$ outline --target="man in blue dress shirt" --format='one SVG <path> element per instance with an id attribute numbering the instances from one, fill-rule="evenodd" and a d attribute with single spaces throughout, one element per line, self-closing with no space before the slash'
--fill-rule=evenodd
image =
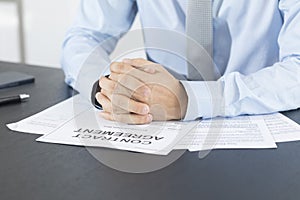
<path id="1" fill-rule="evenodd" d="M 105 65 L 110 65 L 110 76 L 100 78 L 99 84 L 102 89 L 97 93 L 96 98 L 103 108 L 102 116 L 107 119 L 128 123 L 139 124 L 149 123 L 153 120 L 193 120 L 200 117 L 205 118 L 220 116 L 235 116 L 245 114 L 262 114 L 300 108 L 300 0 L 213 0 L 214 32 L 214 44 L 213 49 L 214 61 L 221 76 L 217 81 L 201 81 L 179 80 L 172 75 L 165 66 L 180 74 L 186 75 L 186 61 L 180 57 L 172 54 L 146 49 L 148 60 L 138 59 L 127 59 L 122 62 L 109 63 L 108 56 L 113 50 L 119 38 L 130 29 L 136 15 L 138 11 L 143 29 L 152 28 L 172 31 L 178 34 L 186 34 L 186 24 L 187 0 L 81 0 L 80 9 L 73 25 L 68 32 L 63 45 L 62 66 L 66 75 L 66 82 L 77 90 L 81 66 L 94 50 L 98 47 L 97 59 L 103 61 L 103 65 L 89 74 L 86 85 L 91 87 L 92 83 L 99 79 Z M 145 47 L 151 46 L 155 39 L 152 34 L 144 34 Z M 178 48 L 185 49 L 184 45 L 178 44 Z"/>

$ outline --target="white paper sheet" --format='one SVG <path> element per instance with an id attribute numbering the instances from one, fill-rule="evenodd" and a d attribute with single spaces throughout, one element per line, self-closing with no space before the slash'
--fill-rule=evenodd
<path id="1" fill-rule="evenodd" d="M 103 147 L 126 150 L 162 155 L 167 155 L 180 140 L 192 129 L 200 122 L 156 122 L 146 125 L 131 125 L 115 122 L 105 120 L 97 115 L 97 113 L 102 112 L 94 109 L 89 109 L 89 110 L 77 116 L 53 132 L 37 139 L 37 141 L 42 142 L 65 144 L 92 147 Z"/>
<path id="2" fill-rule="evenodd" d="M 211 149 L 223 149 L 264 148 L 277 148 L 272 136 L 267 127 L 262 116 L 239 116 L 241 117 L 229 118 L 219 118 L 208 120 L 204 120 L 198 125 L 196 129 L 183 138 L 175 148 L 178 149 L 189 149 L 189 151 L 197 151 Z"/>
<path id="3" fill-rule="evenodd" d="M 274 138 L 275 142 L 285 142 L 296 141 L 300 140 L 300 128 L 299 124 L 298 124 L 285 116 L 279 113 L 275 113 L 277 114 L 267 115 L 263 115 L 263 117 L 267 126 Z"/>
<path id="4" fill-rule="evenodd" d="M 278 142 L 282 142 L 300 140 L 300 126 L 296 123 L 279 113 L 269 115 L 253 116 L 243 116 L 235 118 L 231 118 L 207 120 L 201 122 L 198 127 L 183 138 L 184 134 L 193 128 L 197 122 L 155 122 L 150 125 L 139 126 L 122 124 L 114 122 L 106 121 L 94 114 L 100 111 L 95 111 L 93 107 L 88 102 L 84 100 L 78 95 L 58 104 L 39 113 L 16 123 L 8 124 L 8 128 L 15 131 L 45 135 L 45 137 L 39 138 L 39 141 L 74 145 L 99 146 L 158 154 L 167 154 L 174 146 L 177 140 L 176 149 L 187 149 L 194 151 L 210 148 L 220 148 L 224 149 L 233 148 L 276 148 L 273 138 Z M 157 140 L 147 147 L 143 147 L 140 143 L 136 145 L 128 145 L 130 138 L 126 137 L 122 141 L 122 145 L 116 141 L 112 142 L 108 142 L 106 138 L 93 139 L 89 136 L 79 137 L 74 137 L 74 131 L 81 129 L 90 129 L 119 132 L 122 131 L 128 133 L 133 132 L 137 134 L 147 133 L 159 137 L 163 134 L 164 140 Z M 96 140 L 103 140 L 100 143 Z"/>
<path id="5" fill-rule="evenodd" d="M 36 134 L 42 134 L 40 135 L 48 134 L 52 132 L 59 127 L 63 125 L 70 120 L 72 120 L 75 116 L 88 109 L 92 108 L 89 102 L 85 101 L 78 95 L 75 96 L 53 106 L 47 109 L 29 117 L 18 122 L 9 124 L 7 126 L 10 130 L 27 133 Z"/>

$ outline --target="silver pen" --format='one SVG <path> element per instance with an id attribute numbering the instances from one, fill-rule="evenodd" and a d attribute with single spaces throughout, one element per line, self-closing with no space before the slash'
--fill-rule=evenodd
<path id="1" fill-rule="evenodd" d="M 16 103 L 20 103 L 25 101 L 31 96 L 28 94 L 20 94 L 20 95 L 5 97 L 1 97 L 0 100 L 0 105 L 11 104 Z"/>

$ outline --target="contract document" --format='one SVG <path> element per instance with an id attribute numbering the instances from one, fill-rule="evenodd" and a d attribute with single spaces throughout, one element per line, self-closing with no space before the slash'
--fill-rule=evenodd
<path id="1" fill-rule="evenodd" d="M 16 123 L 12 123 L 7 125 L 8 128 L 15 131 L 34 134 L 40 134 L 42 135 L 50 133 L 70 120 L 82 112 L 86 111 L 88 109 L 92 108 L 89 102 L 80 97 L 80 95 L 77 95 L 53 106 L 27 118 L 20 121 Z"/>
<path id="2" fill-rule="evenodd" d="M 196 129 L 193 130 L 188 134 L 176 145 L 175 149 L 187 149 L 190 151 L 196 151 L 214 149 L 221 149 L 262 148 L 275 148 L 277 147 L 271 134 L 264 120 L 264 116 L 239 116 L 241 117 L 227 118 L 218 118 L 206 120 L 201 121 L 198 125 Z"/>
<path id="3" fill-rule="evenodd" d="M 84 100 L 78 95 L 71 98 L 41 112 L 18 122 L 7 125 L 11 130 L 21 132 L 44 135 L 36 141 L 62 144 L 110 148 L 134 151 L 160 155 L 165 155 L 174 149 L 186 149 L 193 151 L 212 149 L 232 149 L 255 148 L 276 148 L 275 142 L 284 142 L 300 140 L 300 130 L 299 125 L 283 115 L 278 113 L 268 115 L 248 116 L 243 116 L 232 118 L 217 118 L 209 120 L 186 122 L 179 121 L 157 122 L 153 122 L 147 125 L 129 125 L 105 120 L 98 115 L 101 111 L 94 108 L 89 102 Z"/>
<path id="4" fill-rule="evenodd" d="M 265 115 L 264 118 L 266 124 L 269 130 L 272 134 L 274 138 L 275 142 L 282 142 L 299 141 L 300 139 L 300 131 L 299 126 L 298 124 L 287 117 L 279 113 L 274 114 L 270 115 Z"/>
<path id="5" fill-rule="evenodd" d="M 189 132 L 199 123 L 198 121 L 190 122 L 170 122 L 166 123 L 156 122 L 146 125 L 130 125 L 116 122 L 108 121 L 98 116 L 99 111 L 92 108 L 79 115 L 51 133 L 37 139 L 37 141 L 42 142 L 76 145 L 91 147 L 103 147 L 126 150 L 162 155 L 166 155 L 173 150 L 173 147 Z"/>

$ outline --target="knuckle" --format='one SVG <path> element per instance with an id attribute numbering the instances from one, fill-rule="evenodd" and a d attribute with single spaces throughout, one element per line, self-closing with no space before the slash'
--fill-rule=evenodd
<path id="1" fill-rule="evenodd" d="M 118 63 L 117 67 L 118 71 L 122 72 L 126 71 L 124 70 L 126 69 L 124 64 L 122 63 Z"/>
<path id="2" fill-rule="evenodd" d="M 116 62 L 112 62 L 110 65 L 110 69 L 112 70 L 116 69 L 114 68 L 119 64 Z"/>
<path id="3" fill-rule="evenodd" d="M 111 72 L 123 72 L 125 70 L 124 65 L 123 63 L 117 62 L 113 62 L 112 64 L 111 62 L 110 68 Z"/>
<path id="4" fill-rule="evenodd" d="M 126 65 L 123 63 L 119 63 L 118 67 L 119 67 L 122 71 L 126 69 Z"/>

